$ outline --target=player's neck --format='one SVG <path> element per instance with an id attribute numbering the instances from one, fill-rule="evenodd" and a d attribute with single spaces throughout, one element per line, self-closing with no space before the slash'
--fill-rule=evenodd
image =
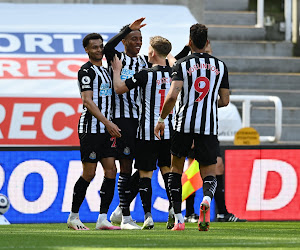
<path id="1" fill-rule="evenodd" d="M 154 59 L 153 62 L 152 66 L 160 65 L 161 66 L 166 66 L 166 59 L 164 58 L 159 57 L 159 58 Z"/>
<path id="2" fill-rule="evenodd" d="M 102 60 L 98 60 L 100 61 L 96 60 L 98 61 L 90 59 L 90 62 L 94 65 L 98 66 L 102 66 Z"/>
<path id="3" fill-rule="evenodd" d="M 137 57 L 137 54 L 134 54 L 128 53 L 126 50 L 125 53 L 128 57 L 135 58 Z"/>
<path id="4" fill-rule="evenodd" d="M 205 49 L 204 48 L 202 49 L 194 48 L 193 50 L 192 48 L 192 53 L 205 53 Z"/>
<path id="5" fill-rule="evenodd" d="M 191 52 L 194 53 L 205 53 L 205 45 L 204 48 L 200 49 L 193 44 L 193 43 L 190 44 Z"/>

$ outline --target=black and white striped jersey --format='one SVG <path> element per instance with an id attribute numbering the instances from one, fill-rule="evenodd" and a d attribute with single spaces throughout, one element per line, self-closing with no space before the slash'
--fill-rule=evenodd
<path id="1" fill-rule="evenodd" d="M 173 67 L 172 80 L 183 81 L 183 86 L 181 91 L 179 94 L 175 107 L 174 130 L 186 133 L 195 133 L 207 135 L 217 135 L 218 131 L 218 119 L 217 112 L 218 108 L 217 104 L 219 88 L 229 88 L 228 73 L 225 63 L 218 59 L 206 53 L 194 53 L 177 61 Z"/>
<path id="2" fill-rule="evenodd" d="M 112 118 L 138 118 L 138 103 L 137 105 L 138 90 L 135 88 L 126 93 L 119 95 L 114 92 L 113 96 L 112 105 Z M 127 56 L 124 52 L 120 52 L 120 57 L 123 66 L 121 72 L 121 77 L 122 81 L 132 77 L 136 73 L 140 71 L 141 69 L 149 67 L 148 58 L 147 56 L 139 55 L 136 57 L 131 57 Z"/>
<path id="3" fill-rule="evenodd" d="M 98 107 L 101 113 L 108 119 L 110 119 L 111 111 L 112 84 L 110 76 L 106 68 L 97 66 L 92 64 L 91 62 L 88 62 L 82 66 L 78 72 L 78 84 L 80 92 L 87 91 L 93 91 L 93 100 Z M 78 133 L 105 133 L 105 127 L 103 123 L 99 122 L 97 118 L 92 115 L 84 105 L 83 110 L 79 120 L 78 127 Z"/>
<path id="4" fill-rule="evenodd" d="M 155 66 L 149 69 L 143 69 L 138 73 L 136 73 L 133 77 L 126 80 L 125 83 L 128 89 L 133 89 L 139 86 L 139 103 L 140 101 L 139 110 L 139 125 L 137 134 L 137 138 L 143 140 L 158 140 L 154 134 L 154 129 L 157 121 L 160 115 L 165 98 L 170 88 L 172 79 L 171 78 L 172 69 L 168 66 Z M 172 114 L 169 114 L 165 122 L 165 130 L 162 139 L 170 139 L 173 130 L 172 125 Z"/>

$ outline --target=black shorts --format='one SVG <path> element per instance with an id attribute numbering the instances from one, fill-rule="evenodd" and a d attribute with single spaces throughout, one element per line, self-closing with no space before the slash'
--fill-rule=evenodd
<path id="1" fill-rule="evenodd" d="M 217 156 L 217 135 L 205 135 L 189 133 L 182 133 L 174 131 L 171 142 L 171 153 L 178 157 L 187 157 L 192 145 L 194 139 L 194 150 L 195 156 L 194 158 L 198 161 L 200 165 L 209 165 L 216 164 Z"/>
<path id="2" fill-rule="evenodd" d="M 80 144 L 81 161 L 84 162 L 96 163 L 101 160 L 99 159 L 111 157 L 116 157 L 116 138 L 111 136 L 108 132 L 101 134 L 91 134 L 81 133 L 79 134 Z"/>
<path id="3" fill-rule="evenodd" d="M 188 153 L 187 157 L 193 159 L 195 158 L 194 148 L 192 149 L 190 149 Z M 219 140 L 217 140 L 217 157 L 221 157 L 220 146 Z"/>
<path id="4" fill-rule="evenodd" d="M 117 159 L 134 159 L 135 155 L 135 148 L 136 139 L 138 124 L 138 119 L 134 118 L 115 118 L 117 119 L 113 119 L 113 123 L 115 123 L 121 130 L 121 135 L 123 135 L 119 138 L 117 138 Z"/>
<path id="5" fill-rule="evenodd" d="M 171 141 L 169 140 L 151 141 L 137 140 L 136 145 L 136 149 L 135 168 L 140 170 L 149 171 L 155 170 L 157 169 L 156 164 L 160 167 L 164 167 L 165 166 L 170 167 L 171 163 L 171 159 L 170 146 Z"/>

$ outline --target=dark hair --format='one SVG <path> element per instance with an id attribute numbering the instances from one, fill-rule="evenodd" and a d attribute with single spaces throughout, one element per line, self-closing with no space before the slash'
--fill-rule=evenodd
<path id="1" fill-rule="evenodd" d="M 124 26 L 120 29 L 120 32 L 122 32 L 129 27 L 130 24 L 128 24 Z M 137 30 L 140 31 L 140 29 Z M 135 31 L 136 31 L 136 30 L 135 29 Z"/>
<path id="2" fill-rule="evenodd" d="M 124 31 L 125 29 L 129 27 L 129 24 L 128 24 L 124 26 L 120 29 L 120 32 Z"/>
<path id="3" fill-rule="evenodd" d="M 172 47 L 171 43 L 167 39 L 160 36 L 155 36 L 150 38 L 150 44 L 153 49 L 160 55 L 166 57 L 170 52 L 172 48 Z"/>
<path id="4" fill-rule="evenodd" d="M 97 33 L 91 33 L 87 35 L 83 38 L 82 44 L 84 48 L 88 46 L 90 40 L 97 39 L 101 39 L 103 42 L 103 39 L 101 35 Z"/>
<path id="5" fill-rule="evenodd" d="M 207 40 L 207 36 L 208 30 L 206 26 L 202 24 L 197 23 L 197 24 L 192 25 L 190 28 L 190 38 L 193 42 L 195 46 L 199 49 L 203 49 L 205 45 Z"/>

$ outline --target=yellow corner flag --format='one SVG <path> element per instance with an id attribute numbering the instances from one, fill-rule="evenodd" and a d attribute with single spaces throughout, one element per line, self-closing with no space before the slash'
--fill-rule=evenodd
<path id="1" fill-rule="evenodd" d="M 187 170 L 183 173 L 181 181 L 182 181 L 182 199 L 183 201 L 187 198 L 193 193 L 202 187 L 203 183 L 200 175 L 199 164 L 195 159 L 190 165 Z"/>

